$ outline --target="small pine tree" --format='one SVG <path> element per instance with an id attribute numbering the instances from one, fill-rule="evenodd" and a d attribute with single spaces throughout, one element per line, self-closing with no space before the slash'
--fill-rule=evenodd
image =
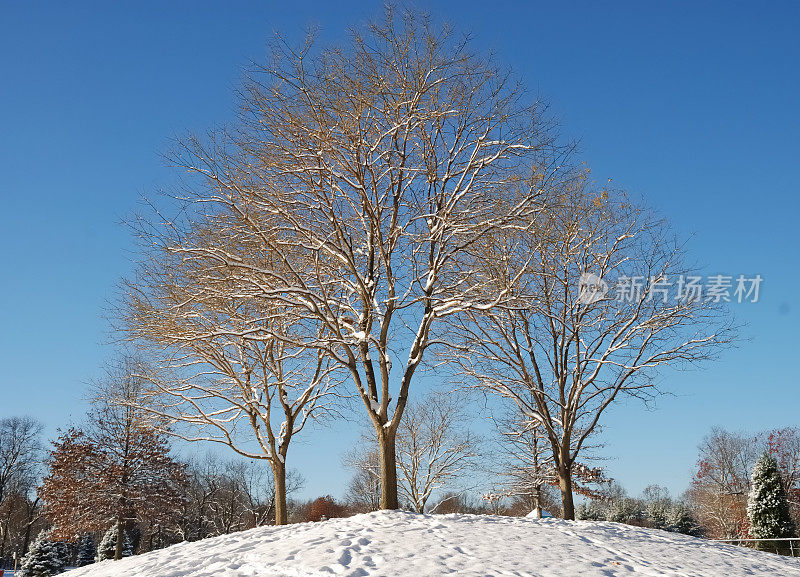
<path id="1" fill-rule="evenodd" d="M 654 528 L 659 529 L 667 529 L 669 523 L 669 519 L 671 511 L 671 503 L 665 500 L 659 500 L 646 504 L 646 515 L 650 525 Z"/>
<path id="2" fill-rule="evenodd" d="M 602 521 L 606 520 L 607 513 L 601 504 L 597 500 L 592 500 L 587 503 L 580 504 L 576 509 L 576 519 L 581 520 Z"/>
<path id="3" fill-rule="evenodd" d="M 698 537 L 702 536 L 703 532 L 702 529 L 688 508 L 680 503 L 676 503 L 669 512 L 668 523 L 664 528 L 668 531 Z"/>
<path id="4" fill-rule="evenodd" d="M 638 500 L 627 498 L 623 498 L 613 502 L 607 512 L 606 520 L 613 522 L 640 525 L 646 517 L 646 513 L 643 509 L 642 504 Z"/>
<path id="5" fill-rule="evenodd" d="M 73 552 L 72 548 L 64 541 L 57 541 L 55 544 L 56 550 L 63 567 L 65 568 L 71 565 L 72 560 Z"/>
<path id="6" fill-rule="evenodd" d="M 58 574 L 63 572 L 65 567 L 64 563 L 62 547 L 56 542 L 50 540 L 50 531 L 44 531 L 37 536 L 32 544 L 28 553 L 22 561 L 20 575 L 23 577 L 47 577 Z"/>
<path id="7" fill-rule="evenodd" d="M 757 461 L 752 471 L 751 486 L 748 502 L 747 510 L 750 523 L 750 534 L 757 539 L 772 539 L 794 537 L 795 527 L 790 515 L 790 509 L 780 475 L 777 460 L 766 451 Z M 770 543 L 758 543 L 758 549 L 780 552 L 782 548 Z"/>
<path id="8" fill-rule="evenodd" d="M 97 555 L 97 548 L 93 534 L 87 534 L 80 539 L 76 565 L 80 567 L 94 563 Z"/>
<path id="9" fill-rule="evenodd" d="M 101 561 L 115 558 L 118 526 L 114 524 L 105 533 L 98 547 L 96 560 Z M 123 557 L 127 557 L 132 555 L 132 548 L 127 534 L 123 532 Z"/>

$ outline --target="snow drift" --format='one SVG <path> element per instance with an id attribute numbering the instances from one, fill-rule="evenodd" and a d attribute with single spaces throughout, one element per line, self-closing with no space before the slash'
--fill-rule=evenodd
<path id="1" fill-rule="evenodd" d="M 118 561 L 108 561 L 68 572 L 69 577 L 220 577 L 380 576 L 417 577 L 453 574 L 461 576 L 595 576 L 628 575 L 667 576 L 800 576 L 800 560 L 655 530 L 610 523 L 465 515 L 423 515 L 401 512 L 378 512 L 349 518 L 279 527 L 266 527 L 196 542 L 179 544 L 163 550 Z"/>

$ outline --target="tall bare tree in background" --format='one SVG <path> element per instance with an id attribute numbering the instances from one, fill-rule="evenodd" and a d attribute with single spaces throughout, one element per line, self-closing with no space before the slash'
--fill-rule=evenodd
<path id="1" fill-rule="evenodd" d="M 409 405 L 406 417 L 400 427 L 397 443 L 398 468 L 400 475 L 399 489 L 402 495 L 415 511 L 423 513 L 430 498 L 435 491 L 464 477 L 476 465 L 479 455 L 478 439 L 468 430 L 464 401 L 453 393 L 430 393 L 418 402 Z"/>
<path id="2" fill-rule="evenodd" d="M 368 440 L 347 451 L 342 458 L 342 464 L 353 473 L 346 490 L 346 502 L 353 511 L 360 513 L 376 511 L 380 509 L 381 497 L 381 480 L 380 476 L 381 468 L 380 453 L 374 442 Z"/>
<path id="3" fill-rule="evenodd" d="M 547 436 L 540 422 L 529 419 L 515 404 L 507 408 L 504 416 L 495 420 L 499 436 L 498 449 L 494 454 L 504 481 L 503 485 L 509 495 L 519 497 L 531 505 L 531 510 L 537 518 L 541 518 L 544 504 L 547 500 L 548 490 L 557 481 L 552 450 Z"/>
<path id="4" fill-rule="evenodd" d="M 715 538 L 747 537 L 747 499 L 750 488 L 750 471 L 761 452 L 761 447 L 756 441 L 755 435 L 751 436 L 730 432 L 715 427 L 703 440 L 699 447 L 698 469 L 687 494 L 709 536 Z"/>
<path id="5" fill-rule="evenodd" d="M 12 417 L 0 419 L 0 505 L 10 492 L 21 486 L 30 486 L 35 480 L 36 474 L 40 464 L 41 445 L 40 440 L 42 425 L 37 421 L 28 417 Z"/>
<path id="6" fill-rule="evenodd" d="M 311 40 L 296 50 L 277 42 L 271 61 L 256 72 L 244 90 L 242 121 L 235 130 L 217 132 L 206 142 L 190 138 L 173 159 L 199 178 L 189 185 L 184 197 L 189 203 L 189 228 L 209 231 L 210 237 L 170 235 L 159 243 L 165 251 L 225 275 L 231 284 L 207 287 L 221 298 L 260 298 L 320 329 L 292 340 L 293 345 L 316 348 L 347 370 L 375 432 L 381 456 L 381 507 L 398 508 L 396 438 L 414 378 L 429 348 L 448 339 L 435 331 L 441 318 L 466 310 L 488 310 L 506 296 L 484 290 L 489 278 L 475 265 L 471 251 L 480 239 L 493 235 L 537 210 L 536 200 L 559 162 L 553 158 L 552 133 L 541 119 L 541 106 L 525 102 L 526 95 L 514 78 L 489 59 L 473 54 L 468 40 L 418 14 L 388 10 L 383 21 L 353 31 L 347 45 L 317 52 Z M 236 248 L 240 243 L 256 243 L 267 260 Z"/>
<path id="7" fill-rule="evenodd" d="M 518 405 L 526 417 L 541 424 L 551 447 L 562 500 L 564 518 L 574 519 L 573 469 L 579 455 L 609 406 L 623 396 L 647 397 L 656 392 L 653 379 L 658 369 L 703 361 L 731 337 L 715 301 L 677 296 L 680 276 L 691 275 L 665 225 L 630 203 L 623 195 L 591 189 L 585 173 L 580 173 L 545 203 L 545 209 L 523 229 L 493 238 L 484 245 L 485 268 L 501 294 L 514 294 L 514 299 L 487 316 L 467 311 L 458 327 L 463 337 L 463 348 L 457 359 L 465 375 L 480 387 L 493 392 Z M 579 289 L 588 272 L 594 274 L 599 287 Z M 603 295 L 599 278 L 615 289 Z M 673 285 L 673 293 L 664 292 Z"/>
<path id="8" fill-rule="evenodd" d="M 29 417 L 10 417 L 0 419 L 0 565 L 4 562 L 11 552 L 16 552 L 20 557 L 24 554 L 30 541 L 32 525 L 37 520 L 38 502 L 33 490 L 36 485 L 41 463 L 41 439 L 42 425 L 37 421 Z"/>

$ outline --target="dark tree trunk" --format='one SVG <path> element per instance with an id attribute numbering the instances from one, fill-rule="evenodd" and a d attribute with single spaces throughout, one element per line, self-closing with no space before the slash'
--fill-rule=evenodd
<path id="1" fill-rule="evenodd" d="M 575 514 L 572 484 L 571 467 L 561 463 L 558 468 L 559 484 L 559 488 L 561 493 L 563 514 L 562 517 L 567 520 L 575 520 Z"/>
<path id="2" fill-rule="evenodd" d="M 21 555 L 26 555 L 29 547 L 33 523 L 36 519 L 36 510 L 40 501 L 40 497 L 37 496 L 28 509 L 28 516 L 23 544 L 21 551 Z"/>
<path id="3" fill-rule="evenodd" d="M 124 520 L 122 515 L 120 514 L 117 520 L 117 533 L 115 551 L 114 559 L 118 560 L 122 559 L 124 550 Z"/>
<path id="4" fill-rule="evenodd" d="M 288 521 L 286 486 L 286 468 L 284 463 L 276 459 L 272 466 L 274 479 L 275 495 L 274 501 L 275 509 L 275 525 L 286 525 Z"/>
<path id="5" fill-rule="evenodd" d="M 396 450 L 395 446 L 396 432 L 382 427 L 377 427 L 377 433 L 380 452 L 381 478 L 381 493 L 380 508 L 384 510 L 392 510 L 399 509 L 396 462 Z"/>
<path id="6" fill-rule="evenodd" d="M 5 559 L 6 543 L 8 539 L 8 534 L 10 533 L 9 524 L 7 521 L 0 531 L 2 534 L 2 541 L 0 544 L 0 563 L 3 563 Z"/>

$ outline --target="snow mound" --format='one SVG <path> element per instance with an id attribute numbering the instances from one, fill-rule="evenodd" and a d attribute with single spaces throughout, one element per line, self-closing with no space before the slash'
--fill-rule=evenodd
<path id="1" fill-rule="evenodd" d="M 278 527 L 266 527 L 191 543 L 183 543 L 158 551 L 117 561 L 108 561 L 68 572 L 69 577 L 286 577 L 365 576 L 420 577 L 453 574 L 460 576 L 600 576 L 629 575 L 698 577 L 703 576 L 800 576 L 800 560 L 783 557 L 681 535 L 611 523 L 464 515 L 423 515 L 394 511 L 366 514 L 348 518 Z"/>

